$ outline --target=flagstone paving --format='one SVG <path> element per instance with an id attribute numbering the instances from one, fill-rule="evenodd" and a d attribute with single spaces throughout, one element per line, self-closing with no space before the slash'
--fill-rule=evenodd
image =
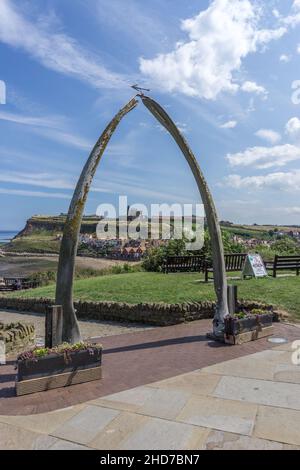
<path id="1" fill-rule="evenodd" d="M 204 347 L 208 342 L 202 338 L 197 340 L 202 346 L 198 352 L 205 352 L 210 357 L 191 357 L 195 340 L 185 342 L 188 350 L 180 348 L 186 362 L 190 360 L 190 367 L 183 367 L 183 361 L 178 365 L 177 345 L 184 344 L 182 335 L 189 331 L 184 324 L 173 329 L 172 355 L 163 354 L 166 362 L 162 368 L 157 355 L 154 362 L 159 371 L 142 375 L 141 383 L 132 381 L 132 388 L 125 385 L 107 388 L 108 393 L 88 394 L 84 402 L 63 408 L 63 396 L 68 403 L 68 394 L 75 386 L 64 390 L 64 394 L 58 395 L 62 410 L 27 415 L 6 414 L 1 408 L 0 425 L 0 449 L 109 449 L 147 449 L 172 449 L 248 449 L 277 450 L 300 449 L 300 399 L 299 366 L 292 363 L 292 356 L 295 352 L 292 346 L 292 341 L 300 338 L 300 331 L 297 327 L 287 331 L 285 325 L 280 325 L 280 332 L 291 339 L 289 343 L 274 347 L 265 339 L 239 346 L 219 347 Z M 136 358 L 136 349 L 143 356 L 141 339 L 145 333 L 134 333 L 135 341 L 131 336 L 131 348 L 124 336 L 115 339 L 112 355 L 127 351 L 127 357 Z M 172 338 L 168 329 L 160 329 L 159 341 L 164 343 L 164 349 L 170 349 L 165 333 L 169 332 L 169 344 Z M 149 355 L 154 347 L 154 331 L 148 331 L 148 348 Z M 44 392 L 45 400 L 49 392 Z M 130 361 L 126 368 L 132 367 Z M 24 404 L 23 396 L 19 402 Z M 3 402 L 9 400 L 2 397 Z"/>

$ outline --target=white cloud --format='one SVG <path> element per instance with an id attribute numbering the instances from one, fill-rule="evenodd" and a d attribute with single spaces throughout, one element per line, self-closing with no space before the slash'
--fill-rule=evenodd
<path id="1" fill-rule="evenodd" d="M 19 114 L 4 112 L 0 112 L 0 120 L 4 120 L 10 122 L 21 125 L 29 126 L 30 130 L 41 136 L 51 140 L 85 150 L 90 150 L 92 147 L 92 143 L 86 139 L 81 137 L 77 134 L 72 133 L 66 130 L 66 119 L 62 116 L 28 116 Z"/>
<path id="2" fill-rule="evenodd" d="M 258 85 L 256 82 L 250 81 L 245 81 L 241 86 L 241 90 L 247 93 L 254 93 L 258 95 L 261 95 L 266 98 L 268 93 L 266 89 L 262 86 Z"/>
<path id="3" fill-rule="evenodd" d="M 276 9 L 276 8 L 272 10 L 272 14 L 273 14 L 275 18 L 280 18 L 281 16 L 280 12 Z"/>
<path id="4" fill-rule="evenodd" d="M 65 145 L 70 146 L 87 151 L 91 150 L 94 144 L 90 141 L 76 134 L 75 134 L 61 130 L 48 128 L 35 128 L 31 129 L 37 134 L 48 139 L 61 143 Z"/>
<path id="5" fill-rule="evenodd" d="M 236 127 L 237 125 L 237 121 L 232 120 L 230 121 L 223 123 L 225 124 L 220 125 L 220 128 L 228 129 L 232 129 Z"/>
<path id="6" fill-rule="evenodd" d="M 0 174 L 0 180 L 1 182 L 26 185 L 42 187 L 52 189 L 74 189 L 75 183 L 64 179 L 57 175 L 45 173 L 36 173 L 12 172 L 8 172 L 2 171 Z"/>
<path id="7" fill-rule="evenodd" d="M 297 47 L 297 53 L 300 54 L 300 43 Z"/>
<path id="8" fill-rule="evenodd" d="M 292 172 L 276 172 L 265 175 L 242 177 L 239 175 L 229 175 L 225 180 L 225 185 L 232 188 L 237 189 L 245 188 L 254 190 L 267 188 L 270 189 L 290 191 L 300 191 L 300 169 Z"/>
<path id="9" fill-rule="evenodd" d="M 159 199 L 166 201 L 171 201 L 191 203 L 193 200 L 186 197 L 185 192 L 178 191 L 178 188 L 166 187 L 164 191 L 159 191 L 147 188 L 145 182 L 136 176 L 130 175 L 129 176 L 121 172 L 111 171 L 104 170 L 102 176 L 96 177 L 90 190 L 93 194 L 106 193 L 117 194 L 115 193 L 137 196 Z M 0 182 L 10 184 L 40 187 L 45 189 L 68 190 L 73 191 L 75 186 L 76 177 L 64 178 L 61 175 L 53 173 L 26 173 L 15 171 L 0 172 Z M 44 197 L 70 199 L 72 192 L 64 194 L 60 193 L 43 192 L 20 189 L 11 189 L 3 189 L 3 194 L 20 195 L 35 197 Z"/>
<path id="10" fill-rule="evenodd" d="M 281 135 L 277 132 L 270 129 L 260 129 L 254 134 L 257 136 L 261 138 L 274 145 L 274 144 L 278 143 L 281 139 Z"/>
<path id="11" fill-rule="evenodd" d="M 263 169 L 284 166 L 288 163 L 293 161 L 300 160 L 300 147 L 289 144 L 285 144 L 272 147 L 255 147 L 249 148 L 244 151 L 233 154 L 227 154 L 226 158 L 231 166 L 253 166 L 254 168 Z"/>
<path id="12" fill-rule="evenodd" d="M 300 0 L 294 0 L 292 8 L 297 11 L 298 10 L 300 10 Z"/>
<path id="13" fill-rule="evenodd" d="M 97 19 L 103 28 L 109 26 L 113 33 L 119 35 L 121 33 L 134 42 L 135 48 L 139 49 L 144 51 L 146 47 L 154 47 L 156 51 L 167 40 L 166 35 L 166 23 L 161 21 L 160 9 L 153 9 L 150 2 L 143 2 L 142 9 L 139 0 L 97 0 L 91 3 L 96 5 L 92 12 L 94 18 L 96 13 Z"/>
<path id="14" fill-rule="evenodd" d="M 294 0 L 292 7 L 292 11 L 291 14 L 284 18 L 282 18 L 282 23 L 285 25 L 293 27 L 297 26 L 300 22 L 300 1 L 298 0 Z"/>
<path id="15" fill-rule="evenodd" d="M 300 13 L 299 13 L 292 15 L 288 16 L 282 20 L 285 25 L 293 27 L 297 26 L 300 22 Z"/>
<path id="16" fill-rule="evenodd" d="M 186 123 L 184 122 L 176 121 L 178 122 L 175 122 L 176 125 L 179 131 L 183 134 L 188 134 L 188 127 Z"/>
<path id="17" fill-rule="evenodd" d="M 0 120 L 3 120 L 19 124 L 22 124 L 30 126 L 47 127 L 60 127 L 63 123 L 63 118 L 58 116 L 50 117 L 52 116 L 29 116 L 1 111 L 0 112 Z"/>
<path id="18" fill-rule="evenodd" d="M 290 62 L 291 58 L 291 56 L 286 54 L 282 54 L 279 58 L 280 62 L 282 62 L 286 63 Z"/>
<path id="19" fill-rule="evenodd" d="M 215 99 L 221 91 L 235 92 L 240 88 L 233 74 L 240 70 L 243 60 L 248 54 L 253 53 L 271 41 L 280 38 L 287 32 L 287 28 L 283 26 L 272 29 L 259 28 L 260 9 L 248 0 L 214 0 L 206 10 L 201 12 L 195 17 L 187 19 L 182 22 L 182 28 L 189 36 L 188 41 L 178 43 L 172 52 L 165 54 L 160 54 L 153 59 L 148 60 L 144 58 L 140 58 L 140 69 L 143 74 L 151 78 L 154 84 L 169 92 L 177 91 L 190 96 L 196 96 L 208 99 Z M 263 91 L 257 89 L 253 92 Z"/>
<path id="20" fill-rule="evenodd" d="M 70 199 L 70 195 L 65 194 L 61 193 L 55 193 L 36 191 L 19 190 L 13 189 L 0 188 L 0 194 L 27 197 L 47 198 L 62 199 Z"/>
<path id="21" fill-rule="evenodd" d="M 292 207 L 288 207 L 284 210 L 289 214 L 300 214 L 300 206 L 296 206 Z"/>
<path id="22" fill-rule="evenodd" d="M 50 27 L 53 29 L 45 17 L 39 18 L 34 22 L 24 17 L 14 3 L 10 0 L 1 0 L 0 5 L 0 41 L 14 47 L 23 49 L 46 67 L 66 75 L 69 75 L 86 82 L 97 88 L 113 88 L 123 86 L 128 86 L 126 78 L 110 71 L 103 65 L 99 59 L 78 44 L 75 39 L 59 31 L 50 31 Z"/>
<path id="23" fill-rule="evenodd" d="M 296 117 L 292 117 L 287 123 L 285 127 L 287 135 L 293 139 L 298 141 L 299 140 L 300 142 L 300 119 Z"/>

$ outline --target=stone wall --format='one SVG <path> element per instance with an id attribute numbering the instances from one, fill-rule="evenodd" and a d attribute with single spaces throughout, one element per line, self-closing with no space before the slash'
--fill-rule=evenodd
<path id="1" fill-rule="evenodd" d="M 131 304 L 120 302 L 75 302 L 75 306 L 77 313 L 78 319 L 105 320 L 127 322 L 133 322 L 150 324 L 160 326 L 164 326 L 202 319 L 213 318 L 215 306 L 215 302 L 204 301 L 200 302 L 187 302 L 180 304 L 148 303 Z M 0 309 L 14 309 L 12 310 L 40 313 L 45 313 L 47 305 L 53 305 L 53 301 L 46 299 L 25 299 L 0 297 Z M 240 305 L 250 309 L 257 308 L 262 308 L 272 310 L 273 306 L 252 302 L 244 302 Z M 278 315 L 275 311 L 274 320 L 278 319 Z"/>
<path id="2" fill-rule="evenodd" d="M 6 324 L 0 322 L 0 341 L 4 341 L 5 345 L 5 351 L 7 354 L 13 352 L 20 352 L 26 349 L 34 344 L 35 336 L 35 328 L 33 324 L 14 323 Z"/>

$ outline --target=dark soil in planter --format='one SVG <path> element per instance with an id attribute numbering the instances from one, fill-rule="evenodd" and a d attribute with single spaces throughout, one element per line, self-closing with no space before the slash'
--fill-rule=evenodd
<path id="1" fill-rule="evenodd" d="M 62 354 L 57 354 L 53 353 L 33 360 L 17 360 L 17 380 L 20 381 L 53 375 L 96 367 L 101 365 L 102 359 L 102 349 L 98 348 L 90 348 L 90 350 L 85 350 L 69 352 L 68 355 Z"/>

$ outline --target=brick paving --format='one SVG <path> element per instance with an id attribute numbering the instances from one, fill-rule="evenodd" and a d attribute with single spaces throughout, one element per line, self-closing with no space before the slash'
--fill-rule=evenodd
<path id="1" fill-rule="evenodd" d="M 206 340 L 206 334 L 211 328 L 211 320 L 202 320 L 190 323 L 107 337 L 99 338 L 104 347 L 103 366 L 103 376 L 102 380 L 20 397 L 15 397 L 14 384 L 15 373 L 13 360 L 0 367 L 0 415 L 29 415 L 51 411 L 64 408 L 100 398 L 104 396 L 172 377 L 226 361 L 269 349 L 273 346 L 265 338 L 238 346 L 229 346 Z M 299 328 L 292 325 L 280 323 L 274 325 L 275 331 L 275 336 L 284 336 L 289 342 L 299 338 Z"/>

